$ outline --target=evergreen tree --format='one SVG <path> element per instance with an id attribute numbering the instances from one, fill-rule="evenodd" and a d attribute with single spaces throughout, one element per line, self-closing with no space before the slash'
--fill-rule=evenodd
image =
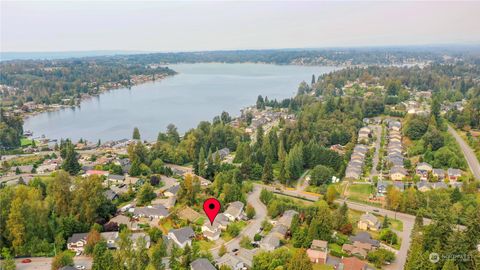
<path id="1" fill-rule="evenodd" d="M 273 180 L 273 170 L 270 157 L 269 159 L 268 157 L 264 165 L 263 170 L 262 177 L 262 181 L 267 184 L 272 182 Z"/>
<path id="2" fill-rule="evenodd" d="M 132 138 L 132 139 L 136 140 L 140 140 L 141 138 L 139 130 L 136 126 L 133 131 Z"/>
<path id="3" fill-rule="evenodd" d="M 75 151 L 74 146 L 70 141 L 67 141 L 64 145 L 64 151 L 61 150 L 61 152 L 64 152 L 64 156 L 61 156 L 65 159 L 64 160 L 62 164 L 62 169 L 68 172 L 72 175 L 76 174 L 80 171 L 81 167 L 81 166 L 78 161 L 78 153 Z"/>

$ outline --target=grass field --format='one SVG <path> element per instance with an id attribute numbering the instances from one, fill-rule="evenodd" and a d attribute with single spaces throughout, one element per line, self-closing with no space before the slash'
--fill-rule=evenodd
<path id="1" fill-rule="evenodd" d="M 312 269 L 315 270 L 334 270 L 333 266 L 324 264 L 313 264 Z"/>
<path id="2" fill-rule="evenodd" d="M 211 241 L 201 240 L 197 242 L 199 246 L 201 251 L 207 251 L 214 247 L 215 245 L 215 243 Z"/>
<path id="3" fill-rule="evenodd" d="M 368 204 L 373 206 L 377 206 L 381 207 L 381 203 L 373 202 L 369 201 L 369 197 L 375 189 L 374 186 L 367 184 L 353 184 L 348 187 L 346 194 L 348 194 L 348 199 L 352 201 L 357 202 Z"/>

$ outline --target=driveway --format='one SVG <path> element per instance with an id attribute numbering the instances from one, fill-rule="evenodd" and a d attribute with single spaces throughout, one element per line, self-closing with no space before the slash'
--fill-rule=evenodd
<path id="1" fill-rule="evenodd" d="M 258 185 L 254 185 L 253 191 L 248 195 L 247 202 L 255 208 L 256 214 L 254 218 L 250 220 L 248 224 L 237 237 L 224 244 L 228 251 L 232 251 L 234 249 L 240 248 L 240 241 L 243 236 L 248 236 L 251 240 L 258 231 L 261 227 L 261 224 L 265 219 L 267 215 L 267 209 L 265 205 L 260 201 L 260 193 L 263 187 L 264 186 Z M 220 246 L 215 247 L 210 250 L 215 258 L 218 258 L 218 251 Z"/>
<path id="2" fill-rule="evenodd" d="M 474 176 L 477 180 L 480 180 L 480 164 L 478 160 L 475 155 L 474 151 L 471 148 L 456 131 L 457 130 L 453 129 L 449 124 L 448 129 L 449 133 L 453 136 L 459 145 L 470 168 Z"/>

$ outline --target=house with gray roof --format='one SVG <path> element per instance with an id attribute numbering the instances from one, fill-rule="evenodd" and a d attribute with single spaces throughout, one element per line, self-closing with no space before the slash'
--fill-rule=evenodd
<path id="1" fill-rule="evenodd" d="M 364 230 L 368 230 L 377 231 L 380 229 L 381 225 L 377 217 L 376 217 L 370 213 L 367 212 L 361 216 L 357 226 L 358 226 L 359 229 Z"/>
<path id="2" fill-rule="evenodd" d="M 280 245 L 280 239 L 276 236 L 272 234 L 268 234 L 265 238 L 264 237 L 260 243 L 260 247 L 265 250 L 268 251 L 272 251 L 279 247 Z"/>
<path id="3" fill-rule="evenodd" d="M 118 194 L 116 193 L 111 189 L 108 189 L 104 191 L 104 194 L 107 199 L 111 201 L 112 201 L 117 198 L 118 198 Z"/>
<path id="4" fill-rule="evenodd" d="M 453 182 L 457 181 L 460 176 L 462 175 L 462 171 L 458 169 L 450 168 L 448 168 L 447 173 L 448 177 L 451 182 Z"/>
<path id="5" fill-rule="evenodd" d="M 227 266 L 231 268 L 233 270 L 242 270 L 246 268 L 251 268 L 253 264 L 253 261 L 254 251 L 245 249 L 246 248 L 240 248 L 237 252 L 233 253 L 227 253 L 221 257 L 216 260 L 216 262 L 217 266 L 221 267 L 222 266 Z"/>
<path id="6" fill-rule="evenodd" d="M 228 217 L 229 220 L 232 221 L 238 220 L 242 218 L 242 214 L 244 205 L 244 203 L 239 201 L 237 201 L 230 203 L 230 204 L 224 213 L 226 217 Z"/>
<path id="7" fill-rule="evenodd" d="M 280 218 L 278 222 L 279 223 L 284 225 L 288 228 L 290 228 L 292 221 L 294 217 L 294 216 L 298 214 L 298 212 L 294 210 L 286 210 Z"/>
<path id="8" fill-rule="evenodd" d="M 187 245 L 191 246 L 192 242 L 192 240 L 195 236 L 195 234 L 192 228 L 188 226 L 178 229 L 174 229 L 170 230 L 168 234 L 168 238 L 172 240 L 178 247 L 183 248 Z"/>
<path id="9" fill-rule="evenodd" d="M 209 260 L 208 260 L 204 258 L 200 258 L 195 260 L 190 264 L 190 270 L 216 270 L 216 269 Z"/>
<path id="10" fill-rule="evenodd" d="M 360 232 L 353 236 L 350 236 L 350 241 L 353 242 L 357 241 L 361 243 L 367 243 L 375 247 L 380 247 L 380 243 L 378 240 L 374 240 L 368 232 Z"/>
<path id="11" fill-rule="evenodd" d="M 132 212 L 134 217 L 141 218 L 145 218 L 143 217 L 154 219 L 159 219 L 167 217 L 169 214 L 168 210 L 163 205 L 159 204 L 159 205 L 132 208 L 128 211 Z"/>
<path id="12" fill-rule="evenodd" d="M 125 181 L 125 177 L 124 175 L 110 174 L 107 176 L 107 180 L 111 182 L 118 183 L 123 183 Z"/>
<path id="13" fill-rule="evenodd" d="M 67 239 L 67 249 L 70 250 L 77 252 L 83 252 L 84 250 L 84 246 L 85 246 L 87 241 L 86 241 L 88 234 L 89 233 L 75 233 Z"/>
<path id="14" fill-rule="evenodd" d="M 432 175 L 436 177 L 439 181 L 443 181 L 445 177 L 445 170 L 444 170 L 440 168 L 434 168 L 432 171 Z"/>
<path id="15" fill-rule="evenodd" d="M 178 185 L 174 185 L 167 189 L 164 193 L 165 196 L 168 197 L 172 197 L 176 196 L 180 188 L 180 185 L 176 184 Z"/>

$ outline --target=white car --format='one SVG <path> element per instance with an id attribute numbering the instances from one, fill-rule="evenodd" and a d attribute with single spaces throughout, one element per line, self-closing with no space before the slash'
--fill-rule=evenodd
<path id="1" fill-rule="evenodd" d="M 85 266 L 81 265 L 76 265 L 75 268 L 77 269 L 84 270 L 87 268 Z"/>

